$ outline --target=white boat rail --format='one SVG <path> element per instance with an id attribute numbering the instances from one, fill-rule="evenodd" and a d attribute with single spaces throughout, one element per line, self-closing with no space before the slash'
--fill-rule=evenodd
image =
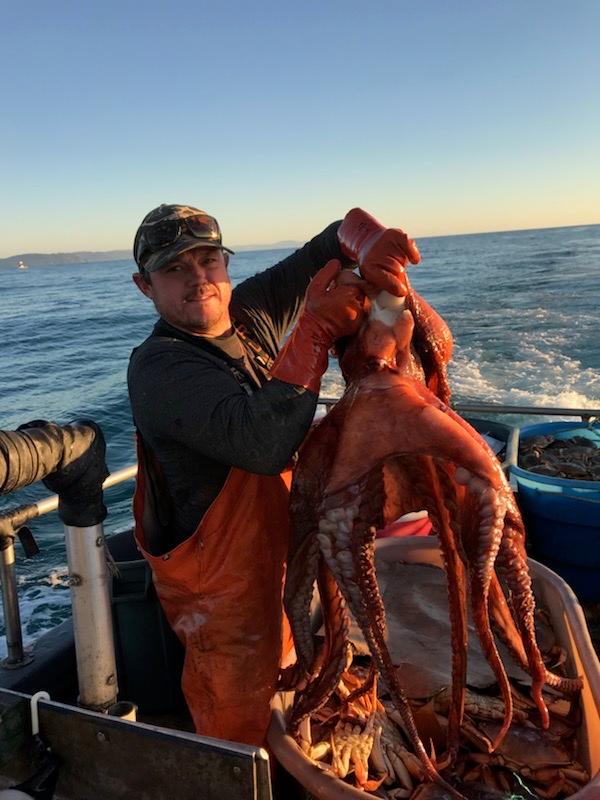
<path id="1" fill-rule="evenodd" d="M 554 406 L 525 406 L 480 402 L 460 402 L 452 405 L 453 410 L 462 415 L 476 413 L 509 415 L 511 414 L 529 416 L 539 415 L 577 417 L 586 422 L 596 418 L 600 419 L 600 408 L 570 408 Z M 319 397 L 319 404 L 329 407 L 335 404 L 339 398 L 325 397 Z"/>

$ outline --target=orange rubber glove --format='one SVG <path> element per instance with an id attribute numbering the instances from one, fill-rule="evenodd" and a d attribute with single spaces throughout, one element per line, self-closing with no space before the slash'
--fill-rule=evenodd
<path id="1" fill-rule="evenodd" d="M 348 212 L 338 230 L 337 234 L 343 253 L 358 264 L 362 277 L 377 288 L 387 291 L 396 296 L 405 296 L 408 292 L 404 268 L 408 263 L 417 264 L 420 260 L 420 254 L 415 242 L 400 229 L 392 228 L 387 229 L 373 217 L 361 209 L 355 208 Z"/>
<path id="2" fill-rule="evenodd" d="M 336 281 L 341 271 L 341 262 L 335 259 L 328 262 L 311 280 L 306 293 L 304 309 L 294 329 L 276 359 L 271 370 L 272 377 L 288 383 L 304 387 L 318 394 L 322 377 L 328 367 L 328 352 L 336 339 L 353 334 L 358 330 L 364 313 L 363 307 L 365 296 L 362 289 L 363 283 L 358 277 L 351 274 L 345 275 L 344 283 L 337 286 Z"/>

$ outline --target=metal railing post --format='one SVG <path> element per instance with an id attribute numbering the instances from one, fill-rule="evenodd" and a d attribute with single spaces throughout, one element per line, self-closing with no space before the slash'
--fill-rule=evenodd
<path id="1" fill-rule="evenodd" d="M 15 567 L 15 559 L 14 540 L 7 536 L 0 539 L 0 579 L 2 586 L 2 599 L 4 611 L 5 632 L 7 648 L 7 657 L 0 662 L 4 668 L 13 668 L 31 662 L 31 656 L 26 656 L 23 647 L 23 643 Z"/>
<path id="2" fill-rule="evenodd" d="M 65 526 L 65 533 L 73 618 L 79 686 L 79 705 L 90 709 L 102 711 L 115 702 L 118 691 L 110 597 L 109 573 L 105 553 L 105 543 L 102 523 L 87 527 Z"/>
<path id="3" fill-rule="evenodd" d="M 14 543 L 15 531 L 30 520 L 54 511 L 58 508 L 59 500 L 58 495 L 53 495 L 28 505 L 18 507 L 0 513 L 0 580 L 2 588 L 2 601 L 4 617 L 7 657 L 0 661 L 0 668 L 13 669 L 31 663 L 33 655 L 26 652 L 23 646 L 22 628 L 18 597 Z M 109 475 L 103 483 L 103 491 L 126 481 L 134 479 L 137 473 L 137 465 L 133 464 Z"/>

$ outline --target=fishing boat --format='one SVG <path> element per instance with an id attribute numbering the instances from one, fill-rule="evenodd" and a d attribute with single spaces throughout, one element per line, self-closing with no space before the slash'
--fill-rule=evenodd
<path id="1" fill-rule="evenodd" d="M 17 269 L 22 270 L 26 270 L 30 267 L 26 264 L 21 260 L 20 259 L 17 265 Z"/>
<path id="2" fill-rule="evenodd" d="M 105 539 L 97 494 L 76 519 L 64 511 L 68 504 L 59 481 L 58 493 L 38 502 L 6 510 L 0 516 L 1 580 L 8 655 L 0 667 L 0 800 L 118 798 L 129 797 L 144 800 L 242 798 L 262 799 L 305 797 L 301 784 L 310 789 L 312 796 L 327 798 L 363 797 L 350 787 L 346 790 L 310 770 L 285 733 L 281 709 L 274 714 L 271 745 L 284 769 L 273 775 L 266 749 L 195 735 L 178 685 L 183 655 L 179 643 L 167 624 L 152 589 L 150 572 L 136 550 L 131 530 Z M 17 537 L 30 555 L 37 547 L 27 523 L 58 508 L 64 523 L 73 616 L 39 638 L 30 649 L 23 646 L 13 543 Z M 580 604 L 561 579 L 557 576 L 554 606 L 577 669 L 584 669 L 587 682 L 581 756 L 593 776 L 600 767 L 600 670 Z M 516 466 L 520 427 L 495 421 L 500 418 L 570 417 L 587 427 L 600 417 L 600 409 L 541 408 L 468 403 L 455 406 L 489 441 L 507 471 Z M 86 447 L 101 446 L 101 431 L 87 425 L 70 427 L 68 437 Z M 98 487 L 106 494 L 115 485 L 135 479 L 135 464 L 99 479 Z M 13 488 L 53 475 L 57 462 L 49 458 L 46 469 L 38 464 L 26 475 L 11 481 Z M 597 775 L 577 799 L 588 800 L 600 797 L 600 779 Z M 321 397 L 320 406 L 324 414 L 336 399 Z M 5 447 L 0 452 L 10 462 L 11 451 Z M 47 435 L 61 437 L 55 425 Z"/>

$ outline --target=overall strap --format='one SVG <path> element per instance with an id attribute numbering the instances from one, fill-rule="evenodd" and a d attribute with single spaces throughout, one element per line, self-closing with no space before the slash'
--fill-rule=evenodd
<path id="1" fill-rule="evenodd" d="M 223 350 L 208 340 L 202 337 L 192 337 L 168 325 L 168 330 L 154 330 L 151 336 L 157 336 L 179 340 L 187 343 L 204 351 L 208 357 L 218 362 L 227 368 L 248 395 L 252 395 L 261 383 L 270 379 L 269 368 L 274 361 L 267 354 L 248 334 L 244 326 L 234 323 L 233 327 L 250 359 L 251 363 L 257 374 L 252 376 L 251 371 L 240 366 Z"/>
<path id="2" fill-rule="evenodd" d="M 235 322 L 234 328 L 243 345 L 252 357 L 252 362 L 254 366 L 262 375 L 267 380 L 271 379 L 270 370 L 274 361 L 264 350 L 248 333 L 246 328 L 243 324 Z"/>

